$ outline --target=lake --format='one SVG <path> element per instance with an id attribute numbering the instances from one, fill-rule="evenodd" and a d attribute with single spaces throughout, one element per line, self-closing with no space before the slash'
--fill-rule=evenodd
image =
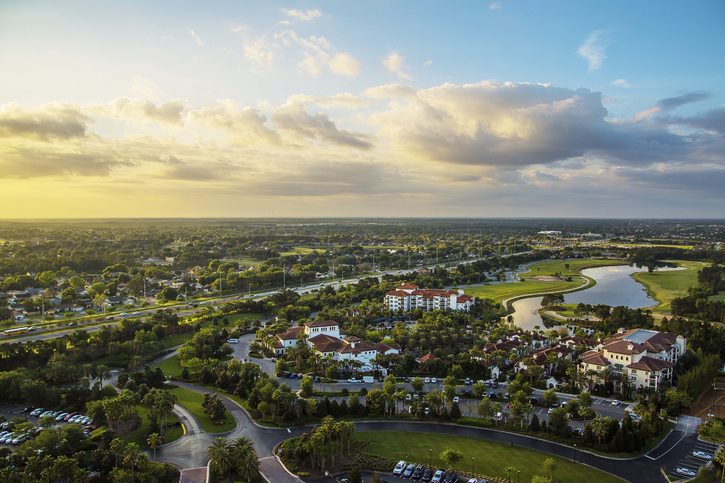
<path id="1" fill-rule="evenodd" d="M 626 306 L 632 308 L 641 308 L 655 306 L 658 302 L 648 295 L 643 285 L 636 281 L 631 275 L 638 272 L 647 271 L 645 267 L 639 268 L 634 266 L 618 265 L 585 269 L 581 273 L 594 279 L 597 283 L 594 287 L 581 291 L 564 294 L 565 303 L 583 303 L 592 305 L 601 304 L 613 306 Z M 546 329 L 538 311 L 541 307 L 542 296 L 522 299 L 513 302 L 512 306 L 514 310 L 513 319 L 516 326 L 526 330 L 535 330 L 536 325 L 541 329 Z M 656 271 L 674 270 L 683 269 L 680 267 L 658 267 Z"/>

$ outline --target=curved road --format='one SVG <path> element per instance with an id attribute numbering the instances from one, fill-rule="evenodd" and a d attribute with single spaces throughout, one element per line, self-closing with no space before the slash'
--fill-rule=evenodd
<path id="1" fill-rule="evenodd" d="M 365 421 L 355 422 L 355 431 L 386 431 L 431 432 L 476 438 L 524 447 L 574 460 L 615 475 L 628 481 L 659 483 L 664 480 L 659 468 L 677 461 L 688 454 L 697 442 L 696 425 L 685 416 L 681 423 L 654 449 L 646 455 L 628 459 L 611 459 L 564 445 L 528 436 L 490 429 L 433 422 L 385 421 Z M 237 426 L 233 431 L 219 435 L 211 435 L 200 430 L 196 433 L 189 433 L 176 441 L 157 449 L 157 459 L 172 464 L 182 470 L 207 465 L 207 448 L 216 436 L 234 438 L 247 435 L 253 442 L 261 461 L 264 474 L 272 482 L 300 481 L 289 474 L 273 455 L 273 448 L 286 439 L 300 435 L 309 430 L 311 426 L 288 428 L 275 428 L 261 426 L 252 420 L 248 413 L 234 401 L 220 394 L 222 400 L 235 419 Z M 198 392 L 208 392 L 206 389 L 192 384 L 174 381 L 176 385 Z"/>

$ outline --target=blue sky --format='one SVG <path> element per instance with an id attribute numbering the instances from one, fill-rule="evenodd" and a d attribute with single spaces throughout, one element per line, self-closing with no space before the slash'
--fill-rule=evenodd
<path id="1" fill-rule="evenodd" d="M 73 193 L 60 204 L 33 199 L 3 216 L 264 216 L 276 215 L 485 216 L 717 216 L 724 213 L 725 147 L 725 2 L 647 2 L 509 1 L 481 2 L 380 1 L 258 2 L 77 2 L 5 1 L 0 10 L 0 164 L 0 196 L 16 199 L 33 186 L 48 194 Z M 189 193 L 199 195 L 200 204 L 184 207 Z"/>

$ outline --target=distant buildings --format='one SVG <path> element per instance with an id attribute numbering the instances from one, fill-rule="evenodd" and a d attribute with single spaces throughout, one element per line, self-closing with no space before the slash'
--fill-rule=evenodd
<path id="1" fill-rule="evenodd" d="M 614 336 L 603 341 L 592 350 L 582 354 L 579 366 L 579 373 L 596 384 L 605 384 L 606 370 L 620 377 L 611 379 L 615 392 L 622 392 L 624 379 L 633 388 L 649 388 L 660 390 L 664 381 L 671 381 L 674 366 L 686 348 L 686 338 L 671 333 L 640 329 L 625 330 L 621 330 Z"/>
<path id="2" fill-rule="evenodd" d="M 407 311 L 417 309 L 422 309 L 426 311 L 437 310 L 469 311 L 475 302 L 475 298 L 464 294 L 463 290 L 419 289 L 417 285 L 409 283 L 403 283 L 396 289 L 386 293 L 384 301 L 387 308 L 392 311 Z"/>

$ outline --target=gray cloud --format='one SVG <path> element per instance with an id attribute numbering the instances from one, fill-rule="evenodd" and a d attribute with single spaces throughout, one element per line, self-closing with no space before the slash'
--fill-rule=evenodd
<path id="1" fill-rule="evenodd" d="M 119 116 L 133 118 L 148 118 L 157 121 L 173 124 L 177 124 L 181 122 L 184 105 L 182 101 L 176 100 L 156 104 L 150 101 L 128 98 L 125 97 L 116 99 L 111 102 L 111 113 Z"/>
<path id="2" fill-rule="evenodd" d="M 24 110 L 15 106 L 10 106 L 0 111 L 0 137 L 32 137 L 43 140 L 58 139 L 66 139 L 86 136 L 88 118 L 77 107 L 69 105 L 51 105 L 35 111 Z"/>
<path id="3" fill-rule="evenodd" d="M 702 101 L 710 97 L 709 93 L 703 92 L 692 92 L 660 100 L 657 104 L 662 111 L 669 111 L 686 104 Z"/>
<path id="4" fill-rule="evenodd" d="M 49 177 L 61 175 L 90 176 L 109 176 L 114 168 L 120 166 L 131 166 L 130 162 L 115 158 L 111 155 L 94 154 L 81 152 L 50 152 L 46 150 L 20 149 L 3 154 L 0 158 L 0 178 L 28 178 Z"/>
<path id="5" fill-rule="evenodd" d="M 276 110 L 273 117 L 277 126 L 281 129 L 290 131 L 302 137 L 323 140 L 331 143 L 365 150 L 370 149 L 372 145 L 365 134 L 338 129 L 335 123 L 324 113 L 310 114 L 300 105 L 287 105 Z"/>
<path id="6" fill-rule="evenodd" d="M 708 130 L 716 131 L 722 135 L 725 135 L 725 108 L 717 108 L 698 115 L 687 117 L 672 117 L 667 119 L 670 123 L 677 124 L 684 124 Z"/>

